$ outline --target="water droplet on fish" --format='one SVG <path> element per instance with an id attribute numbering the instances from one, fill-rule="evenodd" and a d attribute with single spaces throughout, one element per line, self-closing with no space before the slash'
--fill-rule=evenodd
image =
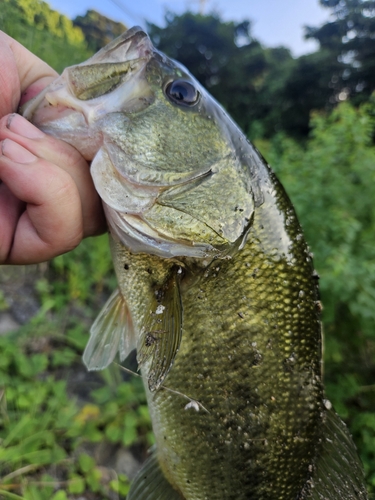
<path id="1" fill-rule="evenodd" d="M 294 366 L 296 362 L 296 358 L 295 353 L 292 353 L 289 357 L 285 359 L 286 366 L 287 365 L 291 367 Z"/>
<path id="2" fill-rule="evenodd" d="M 332 404 L 329 400 L 325 399 L 324 401 L 323 399 L 323 403 L 325 407 L 327 410 L 331 410 L 332 408 Z"/>
<path id="3" fill-rule="evenodd" d="M 196 412 L 199 412 L 199 404 L 197 403 L 198 402 L 193 400 L 186 404 L 187 405 L 183 408 L 186 410 L 192 408 L 196 410 Z"/>
<path id="4" fill-rule="evenodd" d="M 156 309 L 155 313 L 158 314 L 158 315 L 163 313 L 165 309 L 165 306 L 161 305 L 158 305 L 157 309 Z"/>

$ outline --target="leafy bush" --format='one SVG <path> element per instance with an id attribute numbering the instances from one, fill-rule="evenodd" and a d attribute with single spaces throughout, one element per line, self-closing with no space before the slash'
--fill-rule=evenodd
<path id="1" fill-rule="evenodd" d="M 39 0 L 5 0 L 1 2 L 0 17 L 0 29 L 17 40 L 59 72 L 68 66 L 81 62 L 91 56 L 93 52 L 87 48 L 84 36 L 80 28 L 74 26 L 70 19 L 56 11 L 52 10 L 46 2 Z"/>
<path id="2" fill-rule="evenodd" d="M 138 377 L 124 382 L 116 365 L 96 376 L 94 387 L 87 389 L 83 402 L 74 391 L 74 385 L 68 383 L 72 371 L 76 374 L 80 370 L 82 350 L 87 340 L 86 329 L 78 324 L 68 326 L 65 331 L 61 331 L 61 321 L 51 323 L 45 317 L 33 321 L 21 330 L 15 339 L 15 334 L 0 338 L 0 497 L 6 499 L 42 500 L 76 498 L 74 495 L 90 492 L 97 495 L 89 498 L 118 498 L 117 494 L 126 495 L 129 485 L 128 478 L 99 462 L 96 456 L 85 451 L 91 445 L 127 447 L 136 445 L 145 451 L 153 441 L 150 420 L 142 386 Z"/>

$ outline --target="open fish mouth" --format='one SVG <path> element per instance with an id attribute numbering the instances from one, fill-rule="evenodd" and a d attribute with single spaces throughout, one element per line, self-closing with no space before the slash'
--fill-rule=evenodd
<path id="1" fill-rule="evenodd" d="M 149 92 L 143 75 L 145 67 L 152 56 L 154 49 L 146 33 L 140 27 L 134 27 L 86 61 L 78 65 L 66 68 L 60 76 L 33 99 L 26 103 L 20 110 L 25 117 L 46 133 L 69 142 L 80 151 L 87 160 L 92 160 L 103 140 L 100 123 L 109 114 L 119 112 L 135 112 L 147 105 L 152 97 Z"/>

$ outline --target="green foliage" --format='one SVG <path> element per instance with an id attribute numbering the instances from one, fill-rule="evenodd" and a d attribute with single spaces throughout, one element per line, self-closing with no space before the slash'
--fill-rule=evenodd
<path id="1" fill-rule="evenodd" d="M 311 110 L 328 109 L 332 109 L 339 99 L 335 97 L 335 91 L 331 81 L 338 81 L 338 76 L 342 70 L 342 65 L 328 50 L 320 50 L 320 51 L 302 56 L 295 60 L 288 77 L 284 80 L 284 84 L 276 94 L 279 98 L 280 103 L 279 108 L 278 130 L 282 130 L 290 136 L 300 139 L 302 139 L 308 135 L 311 126 L 310 119 Z"/>
<path id="2" fill-rule="evenodd" d="M 107 295 L 116 287 L 116 280 L 113 270 L 107 235 L 103 235 L 99 237 L 86 239 L 73 251 L 58 257 L 51 262 L 49 272 L 46 277 L 37 283 L 37 288 L 40 294 L 45 309 L 60 310 L 72 301 L 76 301 L 81 305 L 85 304 L 90 307 L 96 309 L 100 309 L 103 293 Z"/>
<path id="3" fill-rule="evenodd" d="M 0 14 L 0 29 L 17 40 L 59 72 L 67 66 L 80 62 L 91 56 L 93 52 L 87 49 L 84 35 L 80 29 L 74 26 L 71 20 L 56 11 L 52 10 L 47 3 L 41 0 L 4 0 L 1 5 Z"/>
<path id="4" fill-rule="evenodd" d="M 331 53 L 332 57 L 341 62 L 341 71 L 337 73 L 336 78 L 331 80 L 333 94 L 337 96 L 340 94 L 348 96 L 358 104 L 367 100 L 375 89 L 375 78 L 373 69 L 375 50 L 375 0 L 319 0 L 324 7 L 331 9 L 333 20 L 317 28 L 308 27 L 306 33 L 307 37 L 317 40 L 320 44 L 321 48 Z"/>
<path id="5" fill-rule="evenodd" d="M 73 21 L 74 25 L 80 28 L 84 34 L 89 47 L 92 51 L 96 52 L 120 35 L 127 29 L 122 23 L 114 21 L 102 15 L 94 10 L 88 10 L 84 16 L 77 16 Z"/>
<path id="6" fill-rule="evenodd" d="M 56 352 L 63 350 L 70 362 L 70 369 L 76 371 L 82 354 L 82 347 L 88 339 L 80 325 L 71 325 L 61 332 L 61 322 L 49 323 L 46 317 L 41 320 L 35 320 L 18 333 L 18 338 L 0 336 L 0 498 L 22 498 L 26 500 L 44 500 L 68 498 L 67 494 L 77 495 L 90 492 L 97 494 L 97 498 L 108 498 L 111 491 L 126 495 L 130 481 L 123 475 L 118 475 L 97 461 L 96 457 L 84 451 L 87 446 L 100 442 L 102 447 L 107 443 L 111 446 L 132 446 L 136 443 L 144 448 L 153 442 L 150 426 L 150 420 L 140 379 L 134 378 L 127 382 L 123 381 L 121 374 L 116 366 L 103 372 L 102 378 L 97 378 L 96 389 L 87 392 L 88 400 L 80 403 L 72 393 L 73 387 L 67 383 L 67 372 L 60 372 L 66 362 L 56 362 Z"/>
<path id="7" fill-rule="evenodd" d="M 312 117 L 312 134 L 304 147 L 282 135 L 278 135 L 269 143 L 259 141 L 258 146 L 266 155 L 278 174 L 295 205 L 307 239 L 313 250 L 315 266 L 322 278 L 321 288 L 325 334 L 325 377 L 327 394 L 342 417 L 346 419 L 355 438 L 366 469 L 369 481 L 375 494 L 375 431 L 373 423 L 375 415 L 375 388 L 373 384 L 375 369 L 375 310 L 374 306 L 375 290 L 375 213 L 373 201 L 375 197 L 375 148 L 372 141 L 375 132 L 374 103 L 369 103 L 358 109 L 344 102 L 328 115 L 317 113 Z"/>
<path id="8" fill-rule="evenodd" d="M 17 0 L 16 2 L 13 0 L 5 0 L 5 3 L 9 3 L 21 10 L 24 19 L 29 25 L 33 25 L 39 30 L 46 30 L 57 37 L 65 39 L 69 43 L 75 45 L 81 44 L 84 40 L 83 33 L 78 29 L 74 27 L 71 20 L 57 12 L 52 10 L 47 3 L 41 0 Z"/>

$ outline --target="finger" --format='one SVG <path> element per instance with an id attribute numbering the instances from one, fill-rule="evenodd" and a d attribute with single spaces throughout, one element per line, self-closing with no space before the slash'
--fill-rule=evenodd
<path id="1" fill-rule="evenodd" d="M 2 70 L 0 72 L 0 117 L 17 109 L 21 91 L 17 66 L 11 49 L 4 39 L 4 34 L 0 31 L 0 52 L 1 66 Z"/>
<path id="2" fill-rule="evenodd" d="M 95 189 L 87 163 L 76 149 L 66 143 L 45 134 L 19 115 L 15 114 L 0 120 L 0 139 L 8 138 L 16 142 L 35 155 L 53 163 L 61 168 L 71 176 L 77 187 L 82 205 L 82 209 L 83 231 L 84 237 L 100 234 L 106 230 L 106 225 L 102 207 L 101 201 Z"/>
<path id="3" fill-rule="evenodd" d="M 1 64 L 0 81 L 0 116 L 3 116 L 17 109 L 21 100 L 21 104 L 25 102 L 38 93 L 47 85 L 56 78 L 57 73 L 45 63 L 12 38 L 0 31 L 0 60 Z"/>
<path id="4" fill-rule="evenodd" d="M 0 262 L 6 261 L 13 242 L 15 229 L 17 226 L 18 221 L 21 214 L 25 209 L 25 203 L 18 199 L 3 182 L 0 186 Z"/>
<path id="5" fill-rule="evenodd" d="M 81 203 L 77 187 L 69 174 L 60 168 L 44 160 L 38 158 L 18 144 L 6 138 L 2 143 L 2 154 L 0 158 L 0 176 L 3 182 L 16 197 L 26 203 L 26 210 L 21 214 L 13 236 L 13 242 L 7 257 L 2 259 L 7 263 L 28 264 L 43 261 L 70 250 L 79 244 L 83 236 Z"/>
<path id="6" fill-rule="evenodd" d="M 46 87 L 56 79 L 56 75 L 52 77 L 46 76 L 39 79 L 33 83 L 22 92 L 17 108 L 20 107 L 28 101 L 40 93 Z"/>
<path id="7" fill-rule="evenodd" d="M 40 59 L 15 40 L 3 32 L 0 32 L 0 40 L 4 45 L 8 45 L 13 54 L 16 65 L 20 83 L 21 92 L 25 91 L 26 89 L 39 80 L 46 77 L 51 78 L 56 78 L 58 75 L 56 71 L 52 69 L 49 65 Z"/>

